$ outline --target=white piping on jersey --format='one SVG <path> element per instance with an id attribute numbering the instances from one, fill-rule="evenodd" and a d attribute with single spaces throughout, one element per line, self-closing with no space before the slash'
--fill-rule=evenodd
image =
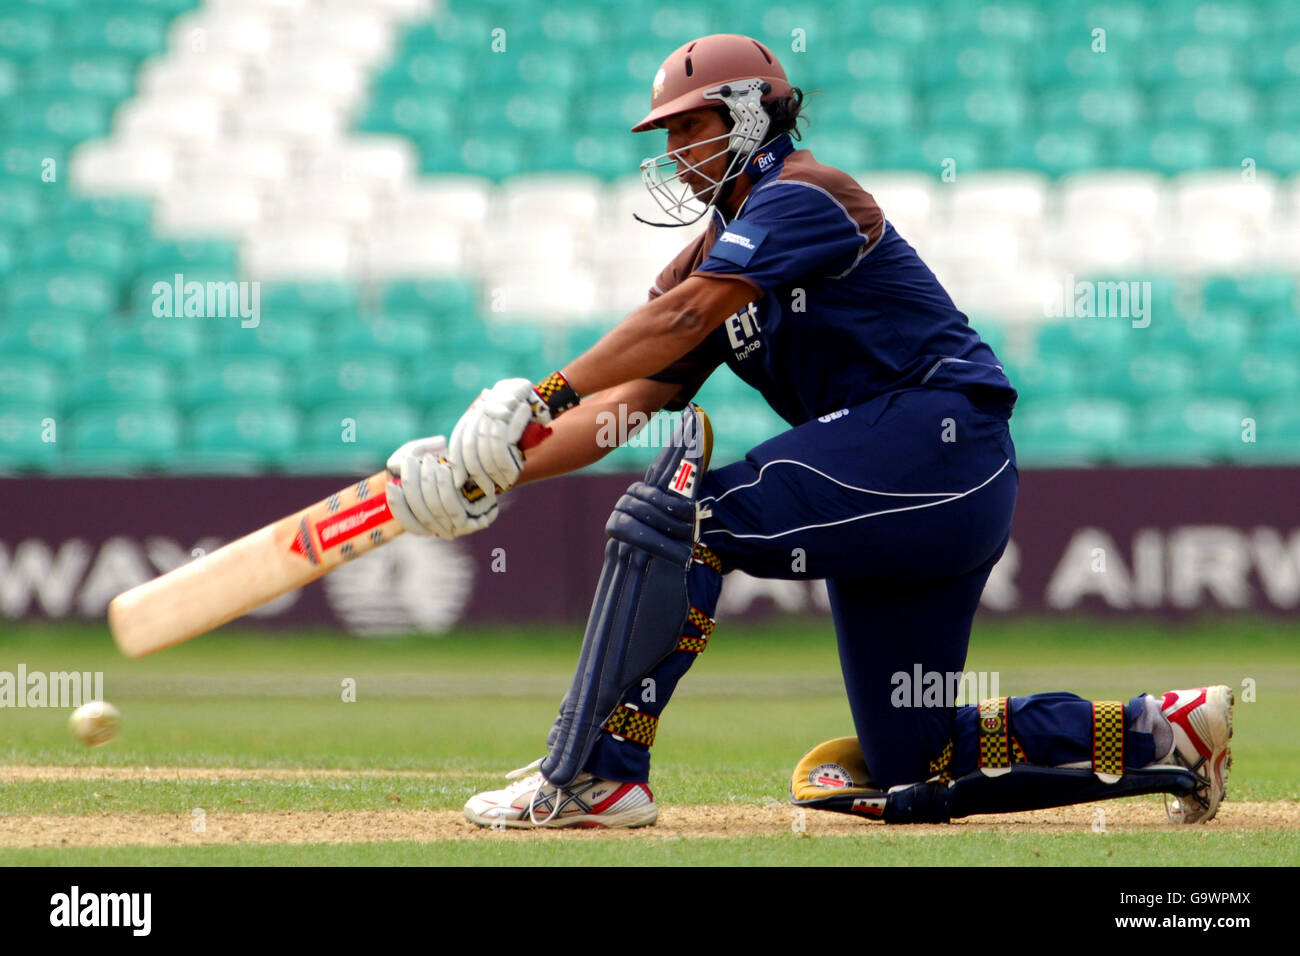
<path id="1" fill-rule="evenodd" d="M 936 361 L 936 363 L 930 368 L 919 384 L 925 384 L 940 367 L 947 363 L 976 364 L 986 364 L 954 357 L 943 357 Z M 1003 366 L 997 364 L 995 367 L 1000 371 L 1004 371 Z"/>
<path id="2" fill-rule="evenodd" d="M 795 185 L 813 189 L 823 194 L 840 209 L 856 233 L 865 242 L 853 262 L 843 273 L 830 277 L 836 279 L 843 278 L 855 269 L 862 259 L 878 244 L 884 233 L 884 222 L 882 214 L 882 234 L 873 241 L 869 234 L 863 232 L 844 206 L 828 191 L 817 185 L 797 180 L 776 180 L 761 185 L 749 195 L 753 194 L 776 185 Z"/>
<path id="3" fill-rule="evenodd" d="M 734 491 L 753 486 L 761 480 L 763 473 L 769 465 L 780 463 L 798 464 L 843 487 L 872 494 L 900 497 L 929 497 L 944 496 L 941 500 L 876 511 L 830 522 L 811 524 L 771 534 L 737 533 L 724 528 L 705 531 L 701 537 L 711 534 L 727 534 L 738 539 L 770 540 L 795 533 L 840 525 L 866 518 L 926 508 L 953 502 L 983 488 L 999 476 L 1010 463 L 1009 457 L 993 474 L 979 484 L 963 492 L 957 493 L 892 493 L 854 487 L 846 484 L 804 463 L 791 460 L 776 460 L 766 463 L 760 470 L 758 478 L 753 482 L 731 489 L 714 499 L 702 499 L 702 501 L 717 501 Z"/>

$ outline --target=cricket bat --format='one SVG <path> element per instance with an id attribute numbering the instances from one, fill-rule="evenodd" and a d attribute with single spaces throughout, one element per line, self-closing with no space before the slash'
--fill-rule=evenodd
<path id="1" fill-rule="evenodd" d="M 383 470 L 316 503 L 115 597 L 108 606 L 108 623 L 117 646 L 129 658 L 139 658 L 206 633 L 320 577 L 352 559 L 394 539 L 404 531 L 387 506 L 386 487 L 393 477 Z M 549 429 L 535 423 L 527 428 L 519 446 L 526 451 L 549 435 Z"/>

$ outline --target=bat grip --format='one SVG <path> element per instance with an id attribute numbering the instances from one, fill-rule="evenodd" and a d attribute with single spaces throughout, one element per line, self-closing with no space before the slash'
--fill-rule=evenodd
<path id="1" fill-rule="evenodd" d="M 521 451 L 526 451 L 538 445 L 552 434 L 552 428 L 535 422 L 529 424 L 525 429 L 518 444 Z M 467 480 L 461 487 L 465 494 L 472 497 L 476 493 L 482 493 L 473 480 Z M 503 493 L 502 488 L 496 487 L 495 489 L 498 494 Z"/>

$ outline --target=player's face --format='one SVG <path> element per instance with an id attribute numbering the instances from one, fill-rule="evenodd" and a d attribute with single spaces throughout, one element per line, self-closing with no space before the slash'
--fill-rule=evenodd
<path id="1" fill-rule="evenodd" d="M 704 109 L 671 117 L 663 121 L 668 133 L 668 152 L 680 159 L 681 180 L 686 183 L 697 197 L 711 189 L 726 173 L 728 162 L 725 141 L 715 139 L 729 132 L 725 123 L 717 110 Z M 699 171 L 692 171 L 688 163 Z"/>

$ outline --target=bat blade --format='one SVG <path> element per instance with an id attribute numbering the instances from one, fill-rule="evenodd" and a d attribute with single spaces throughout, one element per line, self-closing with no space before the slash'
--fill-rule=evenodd
<path id="1" fill-rule="evenodd" d="M 391 477 L 382 471 L 301 510 L 115 597 L 108 607 L 108 622 L 117 646 L 127 657 L 139 658 L 201 635 L 321 576 L 349 560 L 393 539 L 404 531 L 387 506 L 385 488 Z"/>
<path id="2" fill-rule="evenodd" d="M 405 531 L 387 506 L 386 487 L 393 479 L 385 470 L 165 574 L 115 596 L 108 608 L 109 628 L 118 647 L 127 657 L 139 658 L 206 633 L 324 575 L 344 563 L 389 541 Z M 549 428 L 533 422 L 526 428 L 518 447 L 529 450 L 551 435 Z M 476 489 L 471 481 L 464 486 L 467 494 Z"/>

